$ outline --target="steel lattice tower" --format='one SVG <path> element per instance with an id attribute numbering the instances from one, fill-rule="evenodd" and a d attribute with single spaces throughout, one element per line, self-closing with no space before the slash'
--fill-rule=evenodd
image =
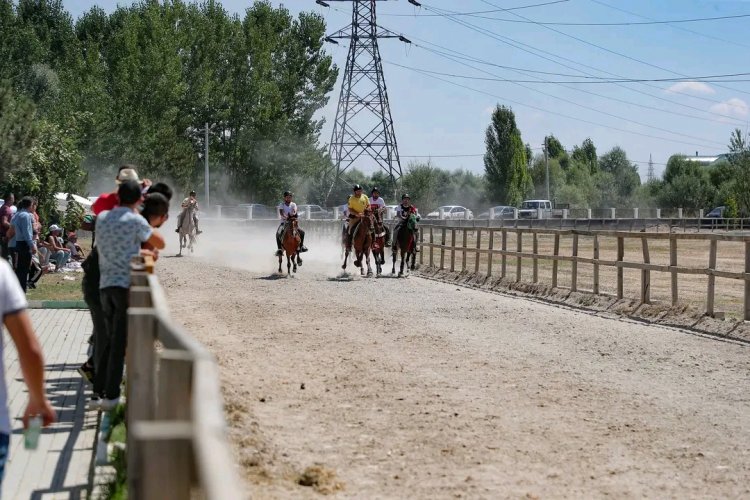
<path id="1" fill-rule="evenodd" d="M 329 150 L 334 170 L 327 176 L 331 182 L 327 197 L 346 171 L 366 159 L 370 159 L 370 167 L 375 166 L 383 169 L 388 175 L 394 188 L 402 173 L 397 144 L 377 39 L 386 38 L 396 38 L 406 43 L 411 43 L 407 38 L 376 25 L 376 0 L 317 0 L 319 4 L 326 6 L 329 1 L 348 1 L 353 3 L 352 24 L 327 37 L 327 41 L 334 43 L 341 38 L 349 41 L 349 49 Z M 414 5 L 418 2 L 408 0 Z"/>

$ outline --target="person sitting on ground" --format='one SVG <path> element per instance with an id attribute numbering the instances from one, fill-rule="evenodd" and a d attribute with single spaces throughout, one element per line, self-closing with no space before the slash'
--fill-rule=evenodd
<path id="1" fill-rule="evenodd" d="M 349 216 L 349 224 L 347 234 L 346 247 L 347 251 L 351 250 L 354 229 L 359 225 L 355 222 L 364 218 L 366 210 L 370 208 L 369 198 L 363 193 L 363 188 L 359 184 L 353 185 L 353 195 L 350 196 L 348 202 Z M 368 228 L 373 231 L 373 227 Z"/>
<path id="2" fill-rule="evenodd" d="M 41 346 L 34 332 L 29 315 L 26 311 L 27 303 L 25 296 L 7 261 L 0 259 L 0 336 L 2 336 L 2 324 L 5 326 L 16 349 L 22 375 L 28 390 L 28 402 L 22 417 L 23 427 L 28 429 L 30 417 L 41 416 L 43 426 L 46 427 L 55 422 L 56 418 L 55 412 L 46 395 L 44 380 L 44 368 L 45 364 Z M 8 405 L 8 389 L 6 385 L 5 370 L 0 362 L 0 488 L 2 485 L 3 475 L 10 447 L 11 421 Z M 3 356 L 3 343 L 0 341 L 0 360 Z M 14 496 L 12 490 L 9 495 Z M 20 393 L 17 397 L 22 397 Z"/>
<path id="3" fill-rule="evenodd" d="M 197 202 L 196 191 L 190 191 L 189 196 L 182 201 L 181 206 L 182 211 L 180 213 L 178 217 L 178 224 L 176 230 L 178 234 L 184 221 L 185 214 L 189 212 L 191 214 L 196 231 L 196 235 L 202 234 L 202 230 L 199 230 L 197 213 L 199 209 Z"/>
<path id="4" fill-rule="evenodd" d="M 95 349 L 94 384 L 93 395 L 88 407 L 92 409 L 110 410 L 119 405 L 127 335 L 127 320 L 128 298 L 130 283 L 130 264 L 133 257 L 139 255 L 142 243 L 147 242 L 156 249 L 163 249 L 165 245 L 164 239 L 160 233 L 149 226 L 148 222 L 137 212 L 143 200 L 141 185 L 137 181 L 132 180 L 121 183 L 118 189 L 119 207 L 101 213 L 96 219 L 97 248 L 98 252 L 100 277 L 99 282 L 100 296 L 103 313 L 104 331 L 96 330 Z"/>
<path id="5" fill-rule="evenodd" d="M 81 261 L 85 259 L 85 254 L 83 250 L 77 242 L 77 236 L 76 232 L 70 232 L 68 235 L 66 245 L 65 243 L 65 248 L 69 250 L 71 255 L 71 260 L 77 261 Z"/>
<path id="6" fill-rule="evenodd" d="M 55 224 L 54 224 L 49 227 L 49 233 L 45 241 L 49 245 L 51 256 L 50 254 L 50 259 L 55 261 L 56 265 L 56 270 L 54 271 L 58 273 L 62 272 L 65 266 L 71 257 L 71 251 L 64 247 L 62 237 L 62 228 Z"/>
<path id="7" fill-rule="evenodd" d="M 296 217 L 298 213 L 297 210 L 297 205 L 292 200 L 294 195 L 289 191 L 285 191 L 283 194 L 284 198 L 283 202 L 278 205 L 277 209 L 280 220 L 280 224 L 276 232 L 277 251 L 275 256 L 280 256 L 283 254 L 281 237 L 282 239 L 285 223 L 292 217 Z M 304 246 L 305 232 L 299 225 L 297 229 L 300 235 L 300 246 L 298 250 L 300 252 L 306 252 L 309 250 Z"/>

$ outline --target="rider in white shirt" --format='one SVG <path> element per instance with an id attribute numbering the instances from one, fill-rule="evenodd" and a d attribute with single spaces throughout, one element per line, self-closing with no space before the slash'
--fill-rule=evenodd
<path id="1" fill-rule="evenodd" d="M 384 220 L 386 209 L 386 204 L 384 199 L 380 196 L 380 192 L 378 187 L 374 187 L 371 191 L 371 196 L 369 200 L 371 208 L 375 211 L 377 209 L 382 209 L 380 217 L 382 222 Z M 391 244 L 390 239 L 390 231 L 387 225 L 383 224 L 386 233 L 385 238 L 385 245 L 388 246 Z"/>
<path id="2" fill-rule="evenodd" d="M 292 200 L 294 194 L 286 190 L 284 193 L 284 201 L 278 205 L 277 209 L 280 220 L 280 224 L 276 232 L 277 251 L 276 253 L 277 257 L 282 255 L 282 246 L 281 239 L 286 221 L 291 217 L 297 215 L 297 205 Z M 297 230 L 300 232 L 300 245 L 299 252 L 305 252 L 309 250 L 304 246 L 305 232 L 298 226 Z"/>

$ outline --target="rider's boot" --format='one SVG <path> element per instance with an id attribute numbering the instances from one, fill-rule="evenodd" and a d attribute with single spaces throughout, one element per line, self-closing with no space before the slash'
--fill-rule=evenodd
<path id="1" fill-rule="evenodd" d="M 280 239 L 277 234 L 276 240 L 277 246 L 277 250 L 275 254 L 277 257 L 281 257 L 283 254 L 282 247 Z"/>
<path id="2" fill-rule="evenodd" d="M 351 233 L 347 233 L 346 245 L 346 249 L 347 251 L 351 251 L 352 247 L 352 235 Z"/>
<path id="3" fill-rule="evenodd" d="M 306 246 L 305 248 L 304 241 L 304 236 L 301 236 L 299 251 L 300 252 L 307 252 L 308 250 Z"/>
<path id="4" fill-rule="evenodd" d="M 196 235 L 198 235 L 202 234 L 202 232 L 199 228 L 197 222 L 195 223 L 196 231 Z"/>
<path id="5" fill-rule="evenodd" d="M 181 228 L 182 227 L 178 226 L 175 231 L 177 233 L 179 233 Z"/>

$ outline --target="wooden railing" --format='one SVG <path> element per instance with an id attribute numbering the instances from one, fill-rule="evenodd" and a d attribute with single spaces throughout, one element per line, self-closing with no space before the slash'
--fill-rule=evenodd
<path id="1" fill-rule="evenodd" d="M 156 276 L 147 272 L 143 266 L 133 272 L 128 315 L 127 378 L 127 468 L 129 497 L 140 500 L 202 498 L 215 500 L 244 498 L 227 439 L 218 368 L 213 358 L 203 346 L 171 320 L 163 291 Z"/>
<path id="2" fill-rule="evenodd" d="M 500 278 L 509 278 L 507 258 L 515 258 L 515 281 L 522 281 L 522 261 L 527 258 L 532 264 L 532 282 L 539 283 L 539 261 L 552 261 L 551 280 L 552 287 L 558 287 L 558 266 L 560 262 L 571 262 L 570 291 L 578 291 L 579 264 L 589 264 L 593 266 L 592 292 L 600 294 L 600 268 L 605 267 L 616 268 L 616 297 L 621 300 L 624 296 L 624 269 L 640 270 L 640 303 L 651 303 L 651 272 L 668 273 L 671 279 L 671 297 L 673 305 L 677 305 L 680 299 L 678 275 L 707 275 L 705 310 L 707 315 L 714 317 L 716 278 L 744 281 L 744 296 L 743 311 L 745 320 L 750 320 L 750 236 L 730 233 L 660 233 L 617 231 L 558 230 L 529 228 L 476 228 L 422 225 L 420 232 L 420 263 L 441 269 L 457 270 L 456 259 L 460 258 L 460 271 L 480 273 L 480 268 L 489 276 L 498 275 L 494 265 L 500 264 Z M 709 244 L 706 266 L 681 266 L 678 257 L 678 241 L 699 240 Z M 718 242 L 731 242 L 744 244 L 744 253 L 731 256 L 745 272 L 717 270 Z M 669 264 L 652 263 L 649 241 L 669 241 Z M 641 259 L 637 261 L 625 261 L 625 240 L 640 240 Z M 601 242 L 607 238 L 616 240 L 616 260 L 600 258 Z M 579 255 L 579 240 L 584 237 L 593 239 L 591 258 Z M 552 237 L 554 242 L 550 253 L 540 252 L 540 236 Z M 570 255 L 562 255 L 560 250 L 562 238 L 570 238 L 572 242 Z M 509 234 L 515 238 L 516 251 L 508 249 Z M 531 237 L 531 251 L 524 249 L 524 236 Z M 496 244 L 499 235 L 500 249 Z M 451 260 L 446 264 L 447 255 Z"/>

